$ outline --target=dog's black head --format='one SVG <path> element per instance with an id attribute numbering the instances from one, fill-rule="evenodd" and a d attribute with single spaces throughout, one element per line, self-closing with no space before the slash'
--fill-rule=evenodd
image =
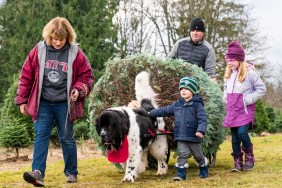
<path id="1" fill-rule="evenodd" d="M 147 99 L 142 99 L 140 103 L 140 106 L 146 110 L 148 112 L 149 112 L 154 109 L 155 109 L 153 105 L 152 104 L 151 100 Z"/>
<path id="2" fill-rule="evenodd" d="M 120 148 L 121 142 L 123 139 L 124 135 L 128 134 L 128 130 L 129 124 L 128 117 L 126 117 L 126 113 L 116 110 L 106 110 L 101 113 L 96 119 L 96 130 L 101 139 L 102 145 L 103 143 L 107 151 L 108 150 L 117 150 Z"/>

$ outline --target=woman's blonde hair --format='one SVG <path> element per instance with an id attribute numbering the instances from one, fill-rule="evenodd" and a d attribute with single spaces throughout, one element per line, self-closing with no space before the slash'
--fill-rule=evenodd
<path id="1" fill-rule="evenodd" d="M 47 23 L 43 30 L 42 35 L 43 39 L 46 41 L 47 45 L 51 45 L 51 41 L 53 37 L 57 37 L 60 39 L 67 39 L 67 40 L 70 44 L 74 44 L 76 40 L 76 34 L 73 28 L 67 19 L 62 17 L 55 17 Z"/>
<path id="2" fill-rule="evenodd" d="M 248 68 L 248 66 L 246 62 L 242 61 L 243 62 L 239 62 L 238 71 L 238 79 L 241 83 L 242 82 L 245 80 L 247 74 Z M 224 79 L 229 79 L 232 72 L 232 68 L 231 70 L 230 66 L 227 65 L 226 68 L 224 77 L 226 78 Z"/>

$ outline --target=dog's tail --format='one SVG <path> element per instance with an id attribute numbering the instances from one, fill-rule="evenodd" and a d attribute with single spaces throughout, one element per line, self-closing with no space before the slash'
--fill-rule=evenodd
<path id="1" fill-rule="evenodd" d="M 154 107 L 154 108 L 158 108 L 157 101 L 157 96 L 158 94 L 154 92 L 154 91 L 150 84 L 150 75 L 148 72 L 144 71 L 143 71 L 138 74 L 137 75 L 135 79 L 135 93 L 137 101 L 141 102 L 143 99 L 147 99 L 151 101 L 151 102 Z"/>
<path id="2" fill-rule="evenodd" d="M 154 91 L 150 83 L 150 74 L 147 72 L 143 71 L 138 74 L 137 75 L 135 79 L 135 93 L 137 101 L 138 101 L 142 108 L 149 112 L 155 108 L 158 108 L 158 103 L 157 105 L 158 99 L 158 94 L 154 92 Z M 152 147 L 158 150 L 163 147 L 164 151 L 166 151 L 168 147 L 167 135 L 160 135 L 163 134 L 163 131 L 167 130 L 165 124 L 163 117 L 152 117 L 150 116 L 152 123 L 157 130 L 158 135 L 158 139 L 154 142 Z"/>

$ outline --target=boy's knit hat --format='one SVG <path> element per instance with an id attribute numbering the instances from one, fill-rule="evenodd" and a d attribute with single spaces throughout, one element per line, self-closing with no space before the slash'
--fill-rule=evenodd
<path id="1" fill-rule="evenodd" d="M 183 77 L 185 78 L 181 78 L 179 84 L 179 89 L 184 88 L 189 89 L 193 94 L 194 95 L 198 93 L 198 86 L 197 81 L 193 78 L 187 77 Z"/>
<path id="2" fill-rule="evenodd" d="M 203 20 L 199 18 L 195 18 L 191 21 L 190 30 L 191 31 L 196 30 L 200 31 L 205 32 L 205 28 Z"/>
<path id="3" fill-rule="evenodd" d="M 245 53 L 243 48 L 239 42 L 237 41 L 232 41 L 227 47 L 226 55 L 226 59 L 233 59 L 239 61 L 244 61 L 245 59 Z"/>

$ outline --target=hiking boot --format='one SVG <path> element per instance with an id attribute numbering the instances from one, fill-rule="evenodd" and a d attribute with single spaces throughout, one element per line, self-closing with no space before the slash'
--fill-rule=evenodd
<path id="1" fill-rule="evenodd" d="M 232 170 L 231 168 L 231 172 L 238 172 L 243 170 L 243 157 L 242 159 L 243 153 L 241 152 L 237 154 L 231 153 L 232 157 L 233 155 L 234 161 L 234 166 Z"/>
<path id="2" fill-rule="evenodd" d="M 37 187 L 43 187 L 44 185 L 44 178 L 42 174 L 39 170 L 34 170 L 31 172 L 24 172 L 23 177 L 25 181 L 31 184 L 32 184 Z"/>
<path id="3" fill-rule="evenodd" d="M 77 176 L 75 175 L 68 175 L 67 178 L 67 183 L 76 183 L 77 181 Z"/>
<path id="4" fill-rule="evenodd" d="M 251 144 L 249 148 L 246 148 L 242 147 L 243 152 L 244 150 L 245 156 L 245 163 L 243 167 L 243 170 L 247 170 L 248 171 L 253 169 L 254 167 L 254 162 L 255 160 L 253 152 L 253 145 Z"/>

